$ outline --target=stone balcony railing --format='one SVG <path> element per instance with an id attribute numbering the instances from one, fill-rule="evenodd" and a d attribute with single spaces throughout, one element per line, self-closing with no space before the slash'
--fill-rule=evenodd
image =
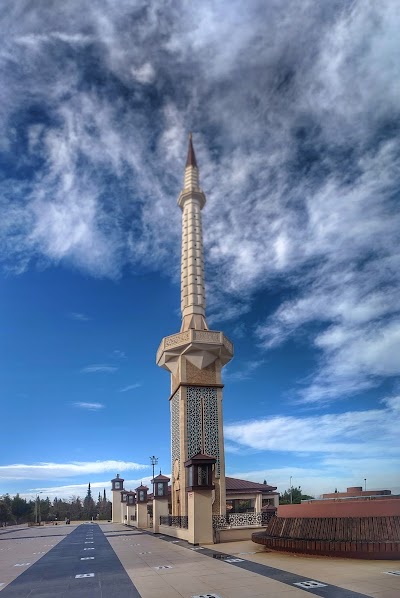
<path id="1" fill-rule="evenodd" d="M 164 337 L 158 349 L 156 359 L 158 363 L 164 351 L 184 345 L 194 343 L 202 343 L 210 345 L 217 345 L 224 346 L 229 353 L 233 354 L 233 344 L 223 333 L 218 331 L 198 330 L 192 329 L 165 337 Z"/>

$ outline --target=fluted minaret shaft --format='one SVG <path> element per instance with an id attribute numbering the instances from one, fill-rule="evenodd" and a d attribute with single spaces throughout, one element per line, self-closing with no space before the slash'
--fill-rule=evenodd
<path id="1" fill-rule="evenodd" d="M 178 204 L 182 210 L 182 246 L 181 269 L 181 302 L 182 322 L 181 331 L 191 329 L 204 330 L 208 329 L 205 317 L 206 300 L 205 296 L 204 265 L 201 211 L 206 201 L 205 196 L 199 186 L 199 174 L 191 137 L 190 135 L 188 154 L 184 178 L 184 187 L 178 199 Z"/>

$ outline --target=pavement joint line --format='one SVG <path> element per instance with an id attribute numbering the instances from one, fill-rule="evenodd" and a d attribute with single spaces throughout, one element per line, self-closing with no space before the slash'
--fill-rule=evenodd
<path id="1" fill-rule="evenodd" d="M 230 566 L 236 567 L 274 580 L 292 587 L 297 582 L 311 582 L 307 578 L 301 575 L 252 561 L 241 559 L 236 559 L 234 555 L 228 555 L 212 549 L 204 547 L 202 555 L 218 559 L 224 562 L 229 562 Z M 325 584 L 322 582 L 311 580 L 315 583 L 321 584 L 323 586 L 302 588 L 312 594 L 326 598 L 370 598 L 368 595 L 329 584 Z M 177 543 L 177 541 L 171 540 L 171 537 L 159 536 L 155 536 L 168 543 Z M 186 540 L 179 540 L 179 546 L 186 548 L 192 548 Z M 155 534 L 143 530 L 144 535 L 154 536 Z M 228 558 L 231 562 L 227 561 Z"/>

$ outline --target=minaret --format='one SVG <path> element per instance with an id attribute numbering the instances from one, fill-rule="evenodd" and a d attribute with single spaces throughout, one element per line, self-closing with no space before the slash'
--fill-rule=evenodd
<path id="1" fill-rule="evenodd" d="M 184 187 L 178 199 L 178 204 L 182 210 L 182 243 L 181 266 L 181 303 L 182 321 L 181 332 L 189 329 L 208 330 L 205 317 L 205 311 L 206 303 L 205 299 L 204 266 L 201 211 L 206 202 L 205 196 L 199 186 L 199 174 L 191 136 L 190 133 L 188 152 L 184 180 Z"/>
<path id="2" fill-rule="evenodd" d="M 233 345 L 221 332 L 208 330 L 205 311 L 206 306 L 201 211 L 207 200 L 199 185 L 199 173 L 191 136 L 190 134 L 183 189 L 178 197 L 178 204 L 182 211 L 181 301 L 182 322 L 181 331 L 163 339 L 157 353 L 157 364 L 171 372 L 171 385 L 170 408 L 171 414 L 172 492 L 172 503 L 173 515 L 187 516 L 187 471 L 184 465 L 185 461 L 199 454 L 215 457 L 216 461 L 213 477 L 215 488 L 213 500 L 213 514 L 226 514 L 225 471 L 223 429 L 221 369 L 233 358 Z"/>

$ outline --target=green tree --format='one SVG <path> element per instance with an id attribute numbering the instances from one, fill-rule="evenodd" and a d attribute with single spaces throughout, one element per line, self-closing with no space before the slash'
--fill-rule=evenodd
<path id="1" fill-rule="evenodd" d="M 27 503 L 26 499 L 21 498 L 18 492 L 11 501 L 11 512 L 14 517 L 17 524 L 22 522 L 26 522 L 29 518 L 30 513 L 31 511 L 31 507 L 29 503 Z"/>
<path id="2" fill-rule="evenodd" d="M 1 527 L 6 524 L 12 520 L 11 500 L 8 495 L 4 495 L 0 497 L 0 527 Z"/>
<path id="3" fill-rule="evenodd" d="M 315 498 L 312 496 L 306 495 L 302 493 L 300 485 L 297 489 L 297 487 L 290 488 L 280 495 L 279 504 L 283 505 L 288 504 L 300 504 L 302 500 L 306 500 Z"/>
<path id="4" fill-rule="evenodd" d="M 96 515 L 96 506 L 92 497 L 91 488 L 91 486 L 89 482 L 87 494 L 84 500 L 83 505 L 83 515 L 85 519 L 90 519 Z"/>

